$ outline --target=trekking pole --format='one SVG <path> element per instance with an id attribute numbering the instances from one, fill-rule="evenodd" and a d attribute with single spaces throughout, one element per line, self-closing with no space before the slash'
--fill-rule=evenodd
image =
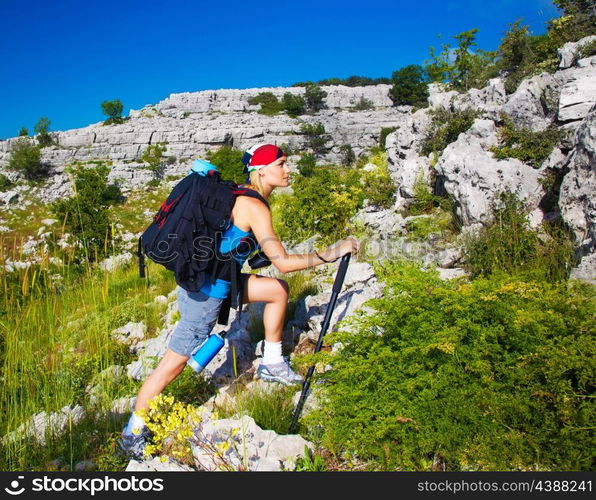
<path id="1" fill-rule="evenodd" d="M 322 324 L 320 333 L 317 344 L 313 353 L 318 353 L 321 349 L 324 336 L 327 332 L 336 303 L 337 299 L 342 287 L 350 259 L 351 254 L 349 253 L 342 257 L 332 290 L 332 295 Z M 302 392 L 294 413 L 289 431 L 290 434 L 295 431 L 296 425 L 306 399 L 310 384 L 310 379 L 314 372 L 315 367 L 314 365 L 309 368 L 303 384 Z"/>

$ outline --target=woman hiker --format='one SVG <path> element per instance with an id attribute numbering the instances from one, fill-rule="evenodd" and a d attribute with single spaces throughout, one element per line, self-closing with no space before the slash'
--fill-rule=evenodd
<path id="1" fill-rule="evenodd" d="M 181 317 L 173 333 L 166 352 L 156 368 L 143 383 L 136 400 L 135 409 L 122 434 L 121 449 L 130 456 L 141 458 L 148 434 L 142 417 L 137 414 L 139 410 L 148 408 L 148 402 L 157 395 L 182 372 L 190 357 L 205 340 L 216 323 L 221 305 L 230 290 L 230 283 L 219 279 L 214 283 L 207 279 L 199 292 L 187 292 L 184 288 L 178 287 L 178 303 Z M 267 257 L 282 274 L 305 269 L 333 261 L 348 253 L 356 253 L 359 248 L 359 242 L 351 237 L 336 243 L 320 253 L 288 254 L 273 229 L 270 208 L 257 198 L 246 196 L 237 196 L 232 212 L 232 223 L 223 235 L 221 245 L 228 246 L 221 252 L 233 250 L 242 238 L 253 236 Z M 303 379 L 290 368 L 289 362 L 282 356 L 282 332 L 288 299 L 288 284 L 280 279 L 252 274 L 243 275 L 243 303 L 266 302 L 263 317 L 265 336 L 262 362 L 257 371 L 258 377 L 266 381 L 277 382 L 287 385 L 301 383 Z M 266 201 L 275 188 L 289 186 L 290 172 L 286 156 L 281 149 L 272 144 L 255 145 L 246 152 L 242 160 L 251 182 L 243 187 L 257 191 Z M 248 255 L 239 254 L 234 256 L 241 267 Z"/>

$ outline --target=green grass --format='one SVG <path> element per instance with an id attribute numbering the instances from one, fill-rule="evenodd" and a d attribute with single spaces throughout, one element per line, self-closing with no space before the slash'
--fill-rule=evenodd
<path id="1" fill-rule="evenodd" d="M 279 434 L 287 434 L 290 426 L 294 407 L 292 403 L 292 397 L 297 391 L 296 387 L 292 387 L 278 386 L 280 387 L 254 388 L 248 390 L 239 387 L 235 397 L 226 404 L 220 409 L 220 413 L 223 418 L 231 418 L 239 414 L 246 414 L 252 417 L 258 426 L 264 429 L 272 430 Z"/>
<path id="2" fill-rule="evenodd" d="M 89 406 L 85 388 L 97 374 L 111 365 L 125 365 L 133 360 L 126 347 L 114 342 L 110 336 L 112 330 L 131 321 L 143 321 L 148 325 L 147 337 L 153 336 L 161 326 L 161 317 L 166 305 L 154 303 L 153 298 L 157 295 L 169 293 L 175 286 L 173 278 L 163 267 L 151 266 L 149 281 L 138 278 L 138 271 L 135 265 L 124 267 L 107 274 L 91 267 L 71 269 L 66 261 L 62 266 L 49 265 L 49 254 L 45 254 L 40 265 L 11 273 L 1 271 L 0 276 L 0 287 L 4 293 L 0 299 L 0 415 L 0 436 L 10 432 L 34 414 L 42 411 L 53 412 L 65 406 L 79 403 Z M 21 442 L 16 446 L 1 448 L 0 461 L 7 469 L 32 468 L 44 466 L 39 461 L 40 451 L 30 450 L 29 443 Z M 138 384 L 129 382 L 111 387 L 109 382 L 102 387 L 103 400 L 108 401 L 124 395 L 135 395 Z M 62 275 L 61 285 L 55 285 L 50 278 L 54 273 Z M 50 461 L 53 457 L 43 455 Z"/>

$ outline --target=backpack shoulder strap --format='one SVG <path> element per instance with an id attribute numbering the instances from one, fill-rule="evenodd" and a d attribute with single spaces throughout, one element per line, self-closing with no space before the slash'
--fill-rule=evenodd
<path id="1" fill-rule="evenodd" d="M 246 196 L 260 200 L 263 203 L 269 208 L 271 208 L 267 200 L 263 197 L 255 190 L 251 188 L 245 187 L 244 185 L 240 185 L 233 191 L 236 196 Z"/>

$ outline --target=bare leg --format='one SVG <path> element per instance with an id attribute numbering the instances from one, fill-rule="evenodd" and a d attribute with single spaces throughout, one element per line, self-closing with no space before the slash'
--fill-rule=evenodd
<path id="1" fill-rule="evenodd" d="M 265 339 L 269 342 L 277 342 L 282 340 L 282 331 L 285 317 L 289 294 L 289 288 L 286 282 L 280 279 L 255 275 L 250 275 L 246 281 L 244 291 L 244 303 L 257 302 L 266 302 L 263 316 L 263 320 L 265 331 Z"/>
<path id="2" fill-rule="evenodd" d="M 176 353 L 170 349 L 167 350 L 157 367 L 144 382 L 137 396 L 135 407 L 135 411 L 142 409 L 148 408 L 148 401 L 162 392 L 164 388 L 182 372 L 185 366 L 186 362 L 189 358 Z"/>

